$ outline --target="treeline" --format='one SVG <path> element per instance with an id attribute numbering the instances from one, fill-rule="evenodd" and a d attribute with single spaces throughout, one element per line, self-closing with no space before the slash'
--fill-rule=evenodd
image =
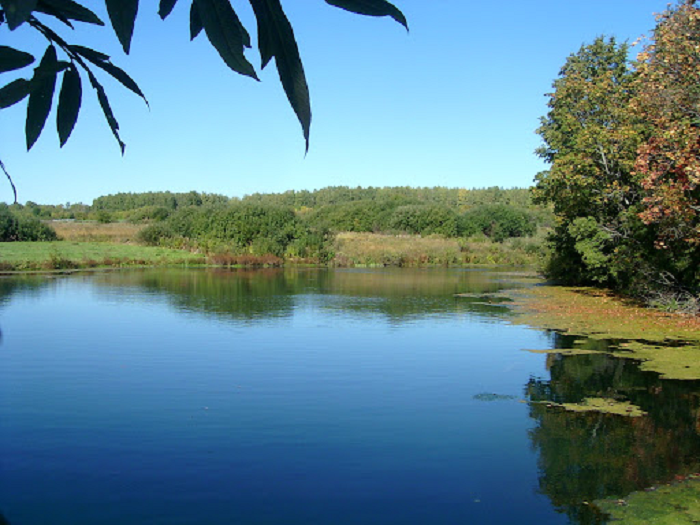
<path id="1" fill-rule="evenodd" d="M 342 232 L 436 235 L 451 238 L 481 236 L 499 243 L 510 238 L 532 236 L 550 217 L 546 209 L 532 205 L 527 189 L 499 189 L 467 190 L 440 188 L 362 188 L 332 187 L 314 191 L 291 191 L 279 194 L 258 194 L 216 203 L 179 207 L 171 211 L 166 218 L 152 223 L 141 232 L 141 240 L 149 244 L 176 245 L 196 245 L 207 250 L 228 249 L 234 252 L 246 252 L 260 255 L 268 253 L 281 257 L 329 259 L 331 242 L 335 234 Z M 110 199 L 102 197 L 103 205 Z"/>
<path id="2" fill-rule="evenodd" d="M 686 308 L 690 311 L 700 311 L 700 55 L 700 10 L 693 1 L 685 0 L 660 15 L 652 36 L 634 61 L 628 59 L 628 46 L 609 38 L 600 37 L 568 58 L 555 82 L 549 100 L 549 110 L 538 131 L 545 142 L 538 152 L 552 167 L 538 176 L 534 192 L 536 202 L 552 205 L 558 221 L 550 239 L 552 254 L 547 270 L 552 277 L 570 283 L 589 283 L 605 285 L 671 308 Z"/>
<path id="3" fill-rule="evenodd" d="M 504 189 L 496 187 L 482 189 L 420 188 L 354 188 L 339 186 L 317 190 L 250 195 L 239 199 L 214 194 L 157 192 L 116 194 L 96 198 L 92 205 L 43 206 L 31 203 L 9 207 L 15 215 L 35 219 L 41 218 L 87 220 L 106 222 L 126 221 L 145 225 L 138 235 L 138 240 L 145 244 L 193 250 L 208 254 L 229 255 L 235 263 L 238 257 L 271 255 L 277 258 L 321 262 L 331 261 L 340 246 L 334 241 L 341 232 L 437 237 L 461 241 L 450 246 L 459 252 L 449 257 L 421 254 L 415 255 L 403 247 L 399 250 L 403 255 L 380 260 L 400 260 L 402 264 L 442 261 L 471 261 L 475 257 L 458 255 L 467 238 L 472 242 L 500 244 L 510 239 L 530 237 L 552 225 L 553 217 L 548 207 L 532 204 L 529 189 Z M 524 259 L 533 260 L 540 241 L 529 241 L 516 248 L 510 246 L 495 250 L 497 260 L 503 260 L 502 254 L 522 251 Z M 344 258 L 370 265 L 376 257 L 373 248 L 372 255 L 354 254 Z M 496 256 L 480 247 L 487 261 Z"/>

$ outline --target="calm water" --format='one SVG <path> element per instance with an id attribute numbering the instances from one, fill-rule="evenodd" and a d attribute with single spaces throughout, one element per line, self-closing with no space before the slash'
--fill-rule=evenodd
<path id="1" fill-rule="evenodd" d="M 0 278 L 0 511 L 11 525 L 336 524 L 593 524 L 605 522 L 586 502 L 621 495 L 700 468 L 697 420 L 700 386 L 695 382 L 662 381 L 654 374 L 640 372 L 635 362 L 602 354 L 571 356 L 534 354 L 524 349 L 570 348 L 573 340 L 511 323 L 514 314 L 507 307 L 488 303 L 489 294 L 514 286 L 504 274 L 466 270 L 312 271 L 132 271 L 45 278 Z M 650 413 L 643 418 L 565 413 L 531 401 L 574 401 L 600 395 L 630 399 Z M 465 291 L 474 297 L 454 297 Z"/>

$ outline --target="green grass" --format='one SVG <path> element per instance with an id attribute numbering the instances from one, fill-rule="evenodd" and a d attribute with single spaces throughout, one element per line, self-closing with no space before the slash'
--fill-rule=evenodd
<path id="1" fill-rule="evenodd" d="M 149 247 L 103 242 L 82 242 L 58 241 L 56 242 L 22 242 L 0 243 L 0 270 L 10 271 L 108 267 L 190 264 L 199 264 L 204 262 L 203 256 L 183 251 L 157 247 Z"/>

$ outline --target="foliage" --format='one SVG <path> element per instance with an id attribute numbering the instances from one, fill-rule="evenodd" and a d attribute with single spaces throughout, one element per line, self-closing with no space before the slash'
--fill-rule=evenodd
<path id="1" fill-rule="evenodd" d="M 549 276 L 568 283 L 595 283 L 613 287 L 657 303 L 660 297 L 684 297 L 683 302 L 691 305 L 700 290 L 700 133 L 700 87 L 700 12 L 693 1 L 688 0 L 660 15 L 653 37 L 632 65 L 627 58 L 627 46 L 602 37 L 570 56 L 556 81 L 549 102 L 550 110 L 538 131 L 545 143 L 537 152 L 551 164 L 550 170 L 538 175 L 533 193 L 535 202 L 552 204 L 557 221 L 550 240 L 552 252 L 547 268 Z"/>
<path id="2" fill-rule="evenodd" d="M 237 199 L 214 194 L 157 192 L 139 193 L 123 193 L 96 198 L 86 215 L 96 219 L 100 210 L 109 210 L 115 219 L 137 222 L 155 222 L 165 219 L 175 211 L 181 212 L 173 221 L 190 221 L 190 212 L 181 210 L 198 207 L 204 209 L 243 204 L 275 208 L 293 209 L 297 219 L 310 229 L 319 232 L 394 232 L 425 235 L 437 234 L 452 237 L 483 234 L 500 242 L 507 238 L 533 235 L 537 225 L 551 222 L 549 209 L 532 205 L 528 190 L 516 188 L 510 189 L 493 188 L 469 190 L 464 189 L 391 187 L 379 188 L 353 188 L 338 186 L 312 191 L 303 190 L 274 194 L 256 194 Z M 191 237 L 185 224 L 180 235 Z"/>
<path id="3" fill-rule="evenodd" d="M 434 205 L 409 205 L 396 208 L 391 216 L 389 224 L 390 229 L 411 234 L 431 235 L 434 234 L 442 235 L 446 237 L 457 237 L 457 215 L 454 211 L 447 208 Z"/>
<path id="4" fill-rule="evenodd" d="M 0 242 L 23 241 L 52 241 L 58 239 L 55 230 L 43 223 L 35 217 L 22 214 L 17 214 L 11 211 L 10 207 L 3 203 L 0 203 Z"/>
<path id="5" fill-rule="evenodd" d="M 638 63 L 639 79 L 638 95 L 634 102 L 634 109 L 644 114 L 650 128 L 650 135 L 639 150 L 635 168 L 643 178 L 642 183 L 645 190 L 644 209 L 641 216 L 645 223 L 654 226 L 656 249 L 670 253 L 672 259 L 690 257 L 689 264 L 697 268 L 700 262 L 700 11 L 693 1 L 686 1 L 660 15 L 654 34 L 653 42 L 640 54 Z M 700 277 L 697 273 L 689 277 L 697 282 Z"/>
<path id="6" fill-rule="evenodd" d="M 240 203 L 232 203 L 228 205 L 213 207 L 190 207 L 179 210 L 172 214 L 162 225 L 156 224 L 148 227 L 140 232 L 143 239 L 154 245 L 159 233 L 164 240 L 170 237 L 178 237 L 206 244 L 224 245 L 234 251 L 246 252 L 258 255 L 271 254 L 282 257 L 291 242 L 298 237 L 297 233 L 303 229 L 293 211 L 288 208 L 273 207 Z"/>
<path id="7" fill-rule="evenodd" d="M 174 210 L 181 207 L 224 204 L 228 202 L 229 198 L 222 195 L 202 193 L 192 191 L 184 193 L 174 193 L 167 191 L 161 192 L 127 193 L 120 193 L 99 197 L 93 200 L 92 210 L 103 210 L 112 212 L 135 211 L 145 208 L 163 208 L 167 210 Z"/>
<path id="8" fill-rule="evenodd" d="M 106 92 L 96 73 L 107 74 L 148 103 L 147 99 L 135 81 L 122 69 L 113 63 L 108 55 L 93 49 L 70 43 L 50 26 L 49 22 L 60 22 L 72 30 L 77 22 L 105 27 L 101 18 L 88 8 L 73 0 L 1 0 L 0 24 L 12 31 L 23 25 L 30 27 L 49 42 L 46 50 L 30 78 L 17 78 L 0 88 L 0 108 L 6 108 L 28 98 L 25 132 L 27 149 L 31 149 L 40 135 L 51 112 L 56 88 L 60 78 L 60 89 L 56 114 L 57 130 L 61 146 L 67 142 L 79 117 L 83 95 L 83 80 L 86 76 L 109 126 L 123 154 L 125 147 L 119 132 L 119 127 Z M 262 69 L 274 58 L 282 86 L 301 125 L 308 149 L 311 118 L 309 91 L 293 29 L 284 12 L 280 0 L 250 0 L 257 24 L 257 37 Z M 251 38 L 228 0 L 192 0 L 190 4 L 190 35 L 193 40 L 203 31 L 226 65 L 233 71 L 258 80 L 257 73 L 245 55 L 245 50 L 251 47 Z M 109 20 L 126 54 L 130 52 L 131 41 L 139 6 L 138 0 L 105 0 Z M 386 0 L 325 0 L 328 4 L 362 15 L 391 17 L 408 29 L 407 21 L 401 11 Z M 28 53 L 3 44 L 0 48 L 0 73 L 23 69 L 35 63 L 37 58 Z M 158 13 L 163 20 L 172 12 L 178 0 L 160 0 Z"/>
<path id="9" fill-rule="evenodd" d="M 493 204 L 478 207 L 465 213 L 460 217 L 458 230 L 462 236 L 468 236 L 481 232 L 496 242 L 503 242 L 506 238 L 526 237 L 534 235 L 536 231 L 536 225 L 533 217 L 528 211 L 503 204 Z"/>
<path id="10" fill-rule="evenodd" d="M 553 203 L 558 222 L 551 239 L 554 255 L 549 267 L 550 274 L 559 279 L 574 282 L 593 282 L 614 284 L 620 276 L 612 256 L 618 244 L 628 239 L 637 215 L 629 211 L 641 201 L 639 182 L 632 169 L 642 130 L 640 119 L 629 112 L 634 75 L 627 58 L 628 48 L 626 44 L 619 44 L 612 38 L 599 37 L 590 45 L 584 46 L 576 53 L 569 56 L 553 86 L 555 91 L 549 95 L 549 113 L 543 118 L 538 132 L 545 143 L 536 152 L 552 165 L 548 171 L 538 174 L 533 192 L 535 201 L 541 203 Z"/>

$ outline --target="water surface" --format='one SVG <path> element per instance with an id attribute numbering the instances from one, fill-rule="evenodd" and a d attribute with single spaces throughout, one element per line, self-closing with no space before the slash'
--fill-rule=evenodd
<path id="1" fill-rule="evenodd" d="M 601 497 L 619 496 L 696 467 L 699 447 L 695 419 L 700 389 L 694 382 L 662 382 L 653 374 L 640 372 L 635 362 L 600 354 L 580 356 L 542 355 L 523 351 L 529 348 L 565 348 L 573 343 L 562 336 L 512 324 L 513 311 L 486 299 L 501 290 L 517 286 L 507 274 L 464 270 L 389 270 L 209 271 L 149 270 L 38 278 L 0 278 L 0 451 L 0 511 L 12 525 L 163 524 L 528 524 L 603 523 L 587 503 Z M 650 414 L 636 419 L 607 415 L 573 414 L 528 401 L 576 402 L 595 393 L 632 399 Z"/>

